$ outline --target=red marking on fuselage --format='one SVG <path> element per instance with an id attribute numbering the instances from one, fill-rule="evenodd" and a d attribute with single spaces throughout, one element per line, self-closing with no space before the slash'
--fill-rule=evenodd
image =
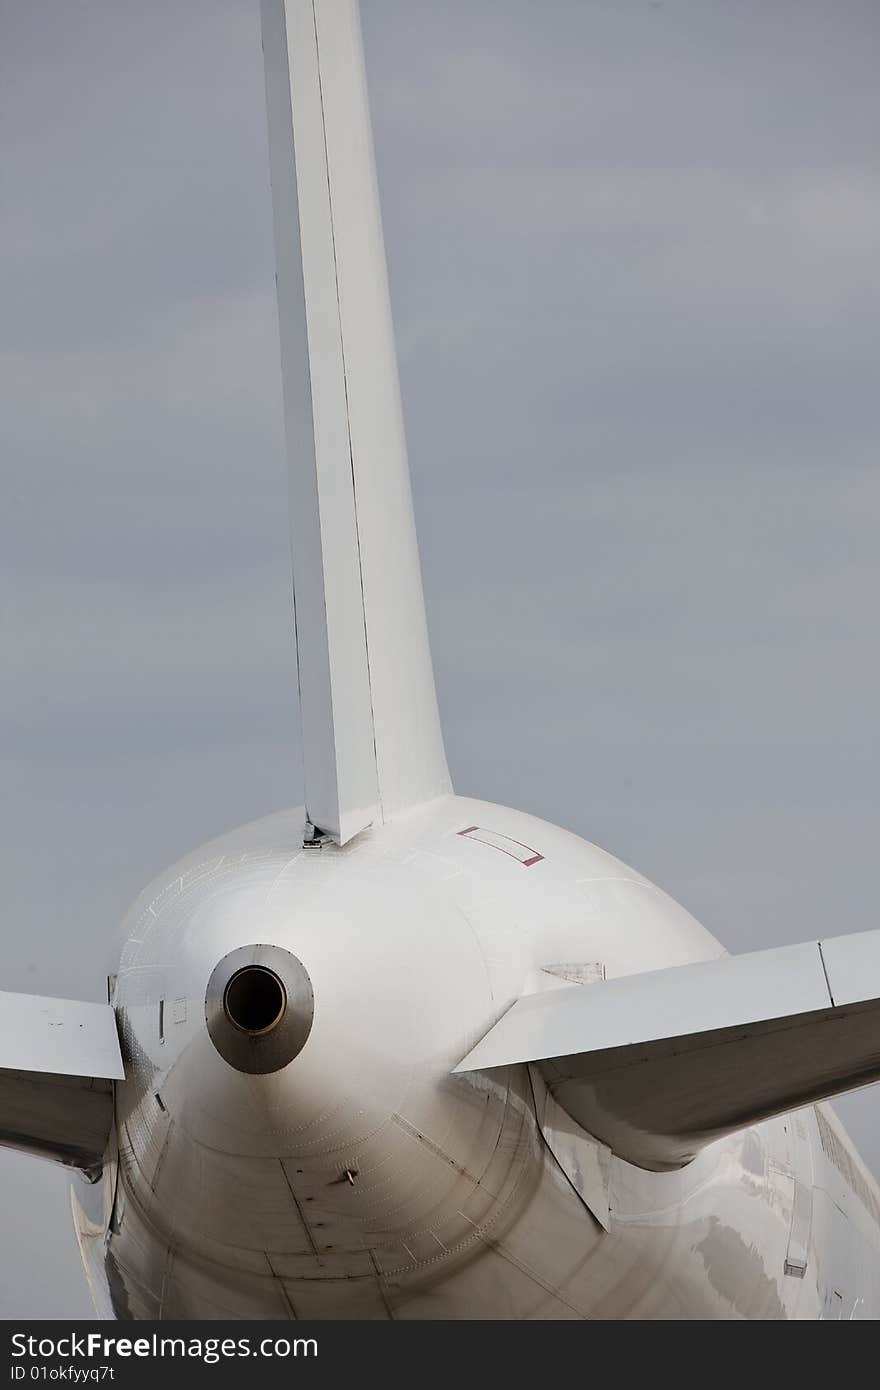
<path id="1" fill-rule="evenodd" d="M 474 825 L 456 832 L 459 836 L 468 837 L 497 850 L 514 859 L 524 867 L 530 867 L 543 860 L 544 856 L 531 847 L 508 836 Z M 526 851 L 525 857 L 518 851 Z"/>

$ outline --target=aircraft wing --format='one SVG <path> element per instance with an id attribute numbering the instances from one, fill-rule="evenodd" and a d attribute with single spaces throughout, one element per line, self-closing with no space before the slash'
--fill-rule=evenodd
<path id="1" fill-rule="evenodd" d="M 113 1120 L 112 1082 L 124 1076 L 114 1013 L 111 1006 L 0 991 L 0 1145 L 55 1160 L 86 1171 L 98 1167 L 105 1152 Z"/>
<path id="2" fill-rule="evenodd" d="M 533 994 L 519 999 L 456 1068 L 459 1073 L 525 1062 L 536 1063 L 556 1100 L 578 1124 L 623 1159 L 650 1170 L 682 1167 L 705 1145 L 736 1130 L 880 1079 L 880 930 Z"/>

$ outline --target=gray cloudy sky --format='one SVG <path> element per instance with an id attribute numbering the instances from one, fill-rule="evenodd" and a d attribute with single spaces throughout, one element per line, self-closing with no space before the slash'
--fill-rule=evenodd
<path id="1" fill-rule="evenodd" d="M 734 950 L 877 926 L 879 673 L 877 631 L 880 397 L 880 114 L 875 81 L 880 20 L 875 0 L 532 0 L 363 0 L 363 17 L 409 443 L 439 693 L 456 789 L 525 808 L 600 842 L 673 892 Z M 0 573 L 3 910 L 0 988 L 101 998 L 120 914 L 148 877 L 186 849 L 236 823 L 301 799 L 258 0 L 0 0 Z M 0 1316 L 88 1314 L 62 1175 L 48 1166 L 0 1154 L 0 1272 Z M 880 1098 L 870 1092 L 840 1106 L 866 1154 L 880 1170 Z"/>

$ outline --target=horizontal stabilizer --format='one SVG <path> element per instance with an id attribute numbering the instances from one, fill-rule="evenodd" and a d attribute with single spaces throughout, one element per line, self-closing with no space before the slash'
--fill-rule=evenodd
<path id="1" fill-rule="evenodd" d="M 44 1157 L 87 1171 L 98 1167 L 105 1152 L 113 1120 L 112 1081 L 124 1077 L 114 1013 L 109 1005 L 0 992 L 0 1145 Z"/>
<path id="2" fill-rule="evenodd" d="M 684 1166 L 704 1145 L 751 1124 L 880 1080 L 880 930 L 529 995 L 517 1001 L 455 1070 L 461 1072 L 526 1062 L 536 1063 L 556 1100 L 579 1125 L 626 1160 L 653 1171 Z"/>

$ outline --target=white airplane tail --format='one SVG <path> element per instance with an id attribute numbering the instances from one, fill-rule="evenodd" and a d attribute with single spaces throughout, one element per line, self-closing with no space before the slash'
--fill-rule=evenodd
<path id="1" fill-rule="evenodd" d="M 357 2 L 353 0 L 263 0 L 262 11 L 286 435 L 290 485 L 295 610 L 307 815 L 313 827 L 342 844 L 364 827 L 451 791 L 439 721 L 425 616 L 403 426 Z"/>

